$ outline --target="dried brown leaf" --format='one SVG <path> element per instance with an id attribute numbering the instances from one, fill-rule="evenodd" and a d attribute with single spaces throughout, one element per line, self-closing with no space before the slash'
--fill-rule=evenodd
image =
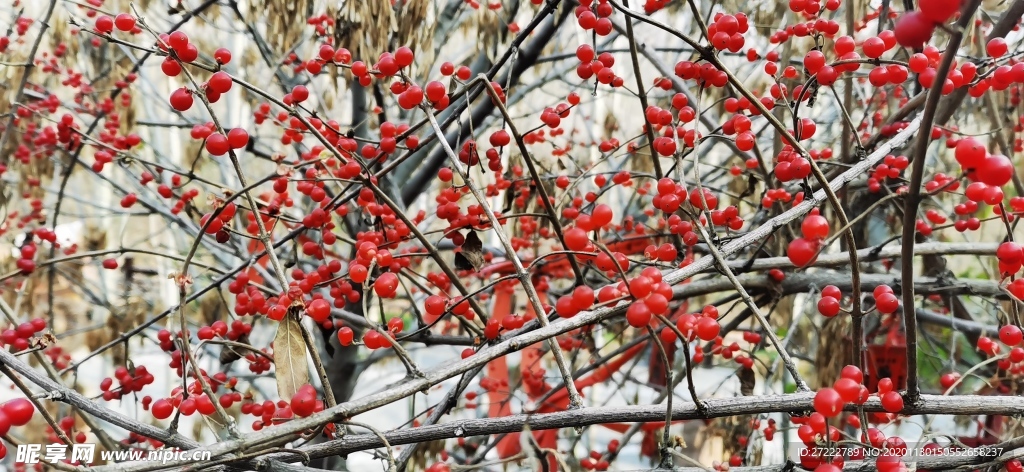
<path id="1" fill-rule="evenodd" d="M 280 323 L 274 342 L 274 360 L 276 367 L 276 377 L 279 397 L 283 400 L 290 401 L 299 388 L 309 382 L 309 378 L 307 366 L 307 352 L 301 332 L 302 327 L 291 312 Z"/>
<path id="2" fill-rule="evenodd" d="M 482 242 L 474 230 L 470 230 L 465 238 L 465 242 L 461 245 L 461 250 L 455 254 L 455 265 L 458 270 L 470 270 L 479 271 L 485 262 Z"/>

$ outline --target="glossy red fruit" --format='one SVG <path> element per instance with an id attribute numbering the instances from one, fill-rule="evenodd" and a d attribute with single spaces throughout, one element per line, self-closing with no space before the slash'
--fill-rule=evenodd
<path id="1" fill-rule="evenodd" d="M 169 101 L 171 106 L 178 111 L 187 111 L 193 104 L 193 98 L 191 92 L 185 88 L 179 88 L 170 95 Z"/>
<path id="2" fill-rule="evenodd" d="M 173 414 L 174 408 L 172 404 L 166 399 L 160 399 L 155 401 L 151 407 L 151 411 L 154 417 L 161 420 L 169 418 Z"/>
<path id="3" fill-rule="evenodd" d="M 953 387 L 957 382 L 961 376 L 958 372 L 953 372 L 951 373 L 945 373 L 940 376 L 940 384 L 945 391 Z"/>
<path id="4" fill-rule="evenodd" d="M 990 39 L 986 45 L 986 51 L 989 56 L 993 58 L 999 58 L 1008 53 L 1008 46 L 1004 38 L 997 38 Z"/>
<path id="5" fill-rule="evenodd" d="M 888 314 L 894 313 L 899 308 L 899 298 L 892 293 L 884 293 L 875 298 L 876 306 L 881 313 Z"/>
<path id="6" fill-rule="evenodd" d="M 231 52 L 226 48 L 218 48 L 214 53 L 214 57 L 218 63 L 223 64 L 227 64 L 231 62 L 232 56 Z"/>
<path id="7" fill-rule="evenodd" d="M 632 302 L 626 312 L 626 319 L 630 326 L 637 328 L 648 326 L 652 318 L 652 314 L 651 311 L 644 302 L 639 300 Z"/>
<path id="8" fill-rule="evenodd" d="M 919 0 L 917 7 L 925 17 L 935 23 L 944 23 L 960 10 L 961 0 Z"/>
<path id="9" fill-rule="evenodd" d="M 572 228 L 564 232 L 565 245 L 566 244 L 568 250 L 575 251 L 581 251 L 585 250 L 590 241 L 585 230 L 579 228 Z"/>
<path id="10" fill-rule="evenodd" d="M 121 31 L 126 32 L 130 31 L 135 28 L 136 24 L 136 19 L 131 15 L 127 13 L 122 13 L 115 16 L 114 23 L 117 29 Z"/>
<path id="11" fill-rule="evenodd" d="M 327 300 L 321 299 L 317 299 L 310 302 L 306 309 L 307 314 L 317 322 L 321 323 L 330 317 L 331 305 Z"/>
<path id="12" fill-rule="evenodd" d="M 813 240 L 814 239 L 823 239 L 828 237 L 829 231 L 829 224 L 826 218 L 820 215 L 808 215 L 803 221 L 801 225 L 801 230 L 804 238 Z"/>
<path id="13" fill-rule="evenodd" d="M 1024 248 L 1020 245 L 1012 241 L 1008 241 L 1000 244 L 997 250 L 996 255 L 1000 262 L 1011 264 L 1019 262 L 1024 258 Z"/>
<path id="14" fill-rule="evenodd" d="M 853 380 L 859 384 L 863 382 L 863 373 L 860 368 L 854 365 L 845 365 L 842 370 L 840 374 L 842 378 L 847 378 Z"/>
<path id="15" fill-rule="evenodd" d="M 904 47 L 914 49 L 920 48 L 931 39 L 934 29 L 934 22 L 930 20 L 923 14 L 917 11 L 912 11 L 905 14 L 898 19 L 894 29 L 897 42 Z"/>
<path id="16" fill-rule="evenodd" d="M 834 297 L 826 296 L 820 299 L 817 305 L 819 313 L 827 317 L 833 317 L 839 314 L 840 308 L 839 302 Z"/>
<path id="17" fill-rule="evenodd" d="M 999 329 L 999 338 L 1001 342 L 1011 347 L 1019 345 L 1024 339 L 1024 333 L 1019 327 L 1012 325 L 1006 325 Z"/>
<path id="18" fill-rule="evenodd" d="M 338 330 L 337 335 L 339 342 L 342 346 L 347 346 L 351 345 L 354 339 L 354 333 L 352 329 L 348 327 L 343 327 Z"/>
<path id="19" fill-rule="evenodd" d="M 226 93 L 231 89 L 233 83 L 230 75 L 223 71 L 216 71 L 210 78 L 207 83 L 208 88 L 221 94 Z"/>
<path id="20" fill-rule="evenodd" d="M 839 393 L 843 401 L 849 403 L 853 403 L 857 401 L 860 393 L 861 384 L 850 378 L 840 378 L 833 384 L 833 388 Z"/>
<path id="21" fill-rule="evenodd" d="M 0 436 L 3 436 L 7 434 L 12 426 L 11 420 L 0 409 Z"/>
<path id="22" fill-rule="evenodd" d="M 228 133 L 227 140 L 231 149 L 240 149 L 246 147 L 249 141 L 249 136 L 247 132 L 244 128 L 233 128 Z"/>
<path id="23" fill-rule="evenodd" d="M 436 316 L 442 315 L 446 309 L 446 302 L 443 297 L 436 295 L 431 295 L 424 301 L 424 309 L 429 315 Z"/>
<path id="24" fill-rule="evenodd" d="M 112 32 L 114 28 L 114 20 L 108 16 L 104 15 L 98 17 L 95 21 L 95 28 L 97 32 L 104 34 L 108 34 Z"/>
<path id="25" fill-rule="evenodd" d="M 117 268 L 118 264 L 117 260 L 113 258 L 111 258 L 103 260 L 102 265 L 105 269 L 112 270 Z"/>
<path id="26" fill-rule="evenodd" d="M 289 405 L 293 413 L 298 416 L 303 417 L 309 416 L 315 411 L 317 401 L 315 389 L 307 383 L 301 387 L 292 398 Z"/>
<path id="27" fill-rule="evenodd" d="M 712 341 L 720 334 L 721 326 L 715 318 L 706 316 L 700 318 L 697 322 L 696 329 L 696 333 L 699 338 L 704 341 Z"/>
<path id="28" fill-rule="evenodd" d="M 213 133 L 207 138 L 205 148 L 212 156 L 221 156 L 225 154 L 229 151 L 230 147 L 227 137 L 220 133 Z"/>
<path id="29" fill-rule="evenodd" d="M 309 95 L 309 91 L 305 86 L 301 85 L 297 85 L 293 87 L 290 95 L 294 103 L 299 103 L 307 99 Z"/>
<path id="30" fill-rule="evenodd" d="M 374 291 L 380 298 L 392 298 L 396 294 L 399 283 L 397 275 L 391 272 L 387 272 L 380 275 L 374 283 Z"/>
<path id="31" fill-rule="evenodd" d="M 816 393 L 813 403 L 815 411 L 823 415 L 828 418 L 832 418 L 837 416 L 843 411 L 844 403 L 842 396 L 835 389 L 829 388 L 823 388 Z"/>
<path id="32" fill-rule="evenodd" d="M 437 462 L 426 468 L 425 472 L 451 472 L 450 466 L 443 462 Z"/>
<path id="33" fill-rule="evenodd" d="M 843 296 L 841 290 L 837 287 L 833 285 L 827 285 L 822 289 L 821 294 L 824 297 L 831 297 L 837 300 L 841 300 Z"/>
<path id="34" fill-rule="evenodd" d="M 985 159 L 977 169 L 977 175 L 980 181 L 988 185 L 999 187 L 1005 185 L 1012 179 L 1014 172 L 1014 168 L 1012 163 L 1006 156 L 1000 155 L 991 155 Z"/>
<path id="35" fill-rule="evenodd" d="M 897 413 L 903 409 L 904 405 L 904 401 L 901 395 L 895 391 L 890 391 L 881 396 L 881 404 L 884 410 L 890 413 Z"/>
<path id="36" fill-rule="evenodd" d="M 805 267 L 813 263 L 817 256 L 818 246 L 816 242 L 803 238 L 798 238 L 791 241 L 787 248 L 787 255 L 790 261 L 797 267 Z"/>

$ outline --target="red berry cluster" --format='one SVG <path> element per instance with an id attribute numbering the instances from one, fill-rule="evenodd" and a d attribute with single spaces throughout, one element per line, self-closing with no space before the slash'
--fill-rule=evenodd
<path id="1" fill-rule="evenodd" d="M 144 365 L 139 365 L 131 371 L 124 366 L 120 366 L 115 369 L 114 376 L 118 382 L 118 387 L 113 388 L 113 379 L 109 377 L 103 379 L 100 384 L 100 388 L 102 392 L 102 396 L 105 401 L 119 400 L 125 396 L 134 392 L 139 392 L 147 385 L 152 384 L 155 380 L 153 376 Z"/>
<path id="2" fill-rule="evenodd" d="M 13 352 L 18 352 L 29 348 L 31 344 L 30 342 L 32 337 L 46 329 L 47 325 L 46 321 L 41 318 L 35 318 L 31 320 L 9 328 L 0 332 L 0 347 L 9 346 Z"/>

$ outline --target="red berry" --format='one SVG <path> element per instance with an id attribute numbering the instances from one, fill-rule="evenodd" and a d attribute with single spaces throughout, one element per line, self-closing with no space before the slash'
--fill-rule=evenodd
<path id="1" fill-rule="evenodd" d="M 986 45 L 986 51 L 989 56 L 993 58 L 997 58 L 1007 54 L 1008 50 L 1008 46 L 1006 42 L 1003 38 L 992 38 Z"/>
<path id="2" fill-rule="evenodd" d="M 318 323 L 321 323 L 327 320 L 330 316 L 331 307 L 329 301 L 322 299 L 316 299 L 309 303 L 309 304 L 306 308 L 306 313 Z"/>
<path id="3" fill-rule="evenodd" d="M 112 270 L 117 268 L 118 267 L 118 263 L 116 259 L 112 258 L 109 258 L 102 261 L 102 265 L 105 269 Z"/>
<path id="4" fill-rule="evenodd" d="M 863 382 L 863 373 L 860 368 L 854 365 L 847 365 L 842 368 L 840 376 L 843 378 L 847 378 L 856 381 L 858 384 Z"/>
<path id="5" fill-rule="evenodd" d="M 651 311 L 644 302 L 639 300 L 632 303 L 627 310 L 626 315 L 626 319 L 630 326 L 637 328 L 648 326 L 652 318 L 652 314 Z"/>
<path id="6" fill-rule="evenodd" d="M 155 401 L 151 407 L 151 411 L 154 417 L 161 420 L 169 418 L 173 413 L 174 407 L 168 400 L 164 399 L 160 399 Z"/>
<path id="7" fill-rule="evenodd" d="M 790 261 L 797 267 L 804 267 L 813 263 L 817 256 L 818 248 L 818 243 L 804 238 L 796 238 L 788 246 L 787 251 L 787 255 Z"/>
<path id="8" fill-rule="evenodd" d="M 960 378 L 960 374 L 956 372 L 946 373 L 940 376 L 940 384 L 945 391 L 953 387 Z"/>
<path id="9" fill-rule="evenodd" d="M 918 8 L 925 17 L 936 23 L 944 23 L 960 10 L 961 0 L 920 0 L 918 3 Z"/>
<path id="10" fill-rule="evenodd" d="M 892 293 L 884 293 L 879 296 L 875 297 L 876 306 L 881 313 L 888 314 L 894 313 L 899 308 L 899 299 Z"/>
<path id="11" fill-rule="evenodd" d="M 403 46 L 397 49 L 394 54 L 394 59 L 397 65 L 403 68 L 408 66 L 412 64 L 414 60 L 414 53 L 409 47 Z"/>
<path id="12" fill-rule="evenodd" d="M 839 393 L 843 401 L 849 403 L 853 403 L 857 401 L 860 393 L 861 384 L 850 378 L 840 378 L 833 384 L 833 388 Z"/>
<path id="13" fill-rule="evenodd" d="M 826 296 L 820 299 L 817 305 L 819 313 L 827 317 L 834 317 L 840 312 L 840 306 L 839 301 L 832 297 Z"/>
<path id="14" fill-rule="evenodd" d="M 243 148 L 248 144 L 249 138 L 247 131 L 243 128 L 233 128 L 228 133 L 227 140 L 231 149 L 239 149 Z"/>
<path id="15" fill-rule="evenodd" d="M 1018 346 L 1024 339 L 1024 333 L 1019 327 L 1012 325 L 1006 325 L 999 329 L 999 337 L 1000 341 L 1009 346 Z"/>
<path id="16" fill-rule="evenodd" d="M 220 156 L 225 154 L 229 151 L 230 147 L 227 137 L 220 133 L 213 133 L 206 139 L 206 148 L 209 153 L 214 156 Z"/>
<path id="17" fill-rule="evenodd" d="M 837 416 L 843 411 L 844 403 L 842 396 L 834 389 L 830 388 L 823 388 L 816 393 L 813 404 L 816 411 L 828 418 L 832 418 Z"/>
<path id="18" fill-rule="evenodd" d="M 186 111 L 192 107 L 193 99 L 191 92 L 185 88 L 180 88 L 172 92 L 169 101 L 171 106 L 178 111 Z"/>
<path id="19" fill-rule="evenodd" d="M 13 426 L 25 426 L 30 420 L 35 412 L 35 408 L 29 400 L 24 398 L 18 398 L 3 404 L 0 408 L 10 421 Z"/>
<path id="20" fill-rule="evenodd" d="M 387 272 L 378 277 L 374 284 L 374 291 L 380 298 L 392 298 L 396 293 L 399 282 L 397 275 L 391 272 Z"/>
<path id="21" fill-rule="evenodd" d="M 581 251 L 585 250 L 590 242 L 589 238 L 584 230 L 578 227 L 567 230 L 564 234 L 565 243 L 568 250 L 575 251 Z"/>
<path id="22" fill-rule="evenodd" d="M 339 342 L 342 346 L 349 346 L 353 341 L 354 337 L 354 333 L 352 329 L 348 327 L 343 327 L 338 330 L 337 335 Z"/>
<path id="23" fill-rule="evenodd" d="M 230 50 L 223 48 L 218 48 L 214 53 L 214 57 L 218 63 L 223 64 L 227 64 L 231 62 L 232 56 Z"/>
<path id="24" fill-rule="evenodd" d="M 208 88 L 221 94 L 226 93 L 231 89 L 233 83 L 230 75 L 223 71 L 216 71 L 210 78 L 207 83 Z"/>
<path id="25" fill-rule="evenodd" d="M 180 31 L 175 31 L 169 34 L 166 41 L 168 45 L 180 54 L 180 52 L 185 50 L 189 44 L 189 38 L 184 32 Z"/>
<path id="26" fill-rule="evenodd" d="M 125 32 L 130 31 L 134 29 L 136 24 L 136 19 L 131 15 L 127 13 L 122 13 L 117 15 L 114 21 L 114 23 L 118 30 Z"/>
<path id="27" fill-rule="evenodd" d="M 696 332 L 697 336 L 702 340 L 707 341 L 711 341 L 715 339 L 720 332 L 721 327 L 716 318 L 704 316 L 697 321 Z"/>
<path id="28" fill-rule="evenodd" d="M 881 396 L 881 404 L 884 410 L 890 413 L 897 413 L 903 409 L 904 405 L 904 401 L 901 395 L 895 391 L 890 391 Z"/>
<path id="29" fill-rule="evenodd" d="M 98 17 L 95 21 L 95 28 L 97 32 L 104 34 L 108 34 L 112 32 L 114 28 L 114 20 L 108 16 L 104 15 Z"/>
<path id="30" fill-rule="evenodd" d="M 9 431 L 12 426 L 11 420 L 6 416 L 7 415 L 0 410 L 0 436 L 6 435 Z"/>
<path id="31" fill-rule="evenodd" d="M 1014 174 L 1014 168 L 1012 163 L 1006 156 L 1000 155 L 991 155 L 985 159 L 977 169 L 977 175 L 980 181 L 988 185 L 999 187 L 1008 183 L 1012 178 Z"/>
<path id="32" fill-rule="evenodd" d="M 308 89 L 303 85 L 297 85 L 293 87 L 290 95 L 294 103 L 299 103 L 307 99 L 309 95 Z"/>
<path id="33" fill-rule="evenodd" d="M 820 215 L 808 215 L 803 221 L 801 225 L 801 230 L 804 238 L 813 240 L 816 239 L 823 239 L 827 237 L 829 232 L 829 224 L 826 218 Z"/>
<path id="34" fill-rule="evenodd" d="M 904 47 L 914 49 L 920 48 L 931 39 L 934 29 L 934 22 L 930 20 L 923 14 L 917 11 L 912 11 L 905 14 L 898 19 L 894 29 L 897 42 Z"/>

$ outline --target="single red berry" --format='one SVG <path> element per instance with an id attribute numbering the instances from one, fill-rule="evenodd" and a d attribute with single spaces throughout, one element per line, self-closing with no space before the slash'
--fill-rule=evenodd
<path id="1" fill-rule="evenodd" d="M 294 103 L 299 103 L 307 99 L 309 95 L 308 89 L 303 85 L 297 85 L 293 87 L 290 95 Z"/>
<path id="2" fill-rule="evenodd" d="M 839 314 L 840 309 L 840 305 L 837 299 L 829 296 L 825 296 L 820 299 L 817 305 L 819 313 L 827 317 L 833 317 Z"/>
<path id="3" fill-rule="evenodd" d="M 944 23 L 960 10 L 961 4 L 961 0 L 920 0 L 918 3 L 918 8 L 924 16 L 935 23 Z"/>
<path id="4" fill-rule="evenodd" d="M 881 396 L 881 404 L 884 410 L 890 413 L 897 413 L 903 409 L 904 405 L 904 401 L 901 395 L 895 391 L 890 391 Z"/>
<path id="5" fill-rule="evenodd" d="M 354 333 L 352 329 L 348 327 L 343 327 L 338 330 L 337 335 L 339 342 L 342 346 L 349 346 L 353 341 L 354 337 Z"/>
<path id="6" fill-rule="evenodd" d="M 176 111 L 186 111 L 192 107 L 193 99 L 191 92 L 187 89 L 183 87 L 175 90 L 170 97 L 170 104 Z"/>
<path id="7" fill-rule="evenodd" d="M 815 411 L 823 415 L 828 418 L 832 418 L 837 416 L 843 411 L 844 403 L 842 396 L 835 389 L 829 388 L 823 388 L 816 393 L 813 403 Z"/>
<path id="8" fill-rule="evenodd" d="M 30 420 L 35 412 L 35 408 L 29 400 L 24 398 L 18 398 L 3 404 L 0 408 L 10 421 L 13 426 L 25 426 Z"/>
<path id="9" fill-rule="evenodd" d="M 997 38 L 990 39 L 986 45 L 986 51 L 989 56 L 993 58 L 999 58 L 1008 53 L 1008 46 L 1004 38 Z"/>
<path id="10" fill-rule="evenodd" d="M 214 57 L 218 63 L 223 64 L 221 65 L 230 63 L 232 56 L 231 52 L 226 48 L 218 48 L 214 53 Z"/>
<path id="11" fill-rule="evenodd" d="M 210 154 L 214 156 L 220 156 L 225 154 L 229 151 L 230 147 L 227 137 L 220 133 L 213 133 L 207 138 L 205 147 Z"/>
<path id="12" fill-rule="evenodd" d="M 210 78 L 207 83 L 208 88 L 221 94 L 226 93 L 231 89 L 233 81 L 230 75 L 223 71 L 216 71 Z"/>
<path id="13" fill-rule="evenodd" d="M 626 315 L 626 319 L 630 326 L 637 328 L 648 326 L 652 318 L 652 313 L 645 303 L 639 300 L 632 303 L 627 310 Z"/>
<path id="14" fill-rule="evenodd" d="M 697 336 L 702 340 L 707 341 L 712 341 L 719 335 L 721 327 L 717 320 L 712 317 L 703 316 L 697 321 L 696 332 Z"/>
<path id="15" fill-rule="evenodd" d="M 330 303 L 326 300 L 322 299 L 316 299 L 309 303 L 309 304 L 306 308 L 306 313 L 318 323 L 321 323 L 329 318 L 331 309 Z"/>
<path id="16" fill-rule="evenodd" d="M 999 329 L 999 335 L 1000 341 L 1009 346 L 1018 346 L 1024 339 L 1024 333 L 1019 327 L 1012 325 L 1006 325 Z"/>
<path id="17" fill-rule="evenodd" d="M 797 267 L 804 267 L 813 263 L 817 256 L 818 248 L 818 243 L 805 238 L 798 238 L 789 243 L 787 250 L 787 255 L 790 261 Z"/>
<path id="18" fill-rule="evenodd" d="M 114 28 L 114 20 L 108 16 L 104 15 L 100 15 L 95 21 L 95 28 L 97 32 L 104 34 L 108 34 L 112 32 Z"/>
<path id="19" fill-rule="evenodd" d="M 114 23 L 118 30 L 125 32 L 128 32 L 134 29 L 136 25 L 136 19 L 131 15 L 127 13 L 121 13 L 116 16 Z"/>
<path id="20" fill-rule="evenodd" d="M 163 420 L 169 418 L 173 414 L 174 406 L 166 399 L 160 399 L 155 401 L 151 407 L 151 412 L 156 419 Z"/>
<path id="21" fill-rule="evenodd" d="M 912 11 L 905 14 L 898 19 L 894 29 L 895 36 L 897 41 L 901 46 L 912 49 L 916 49 L 920 48 L 931 39 L 934 29 L 934 22 L 929 19 L 922 13 L 917 11 Z"/>
<path id="22" fill-rule="evenodd" d="M 249 138 L 247 131 L 243 128 L 233 128 L 228 133 L 227 139 L 231 149 L 239 149 L 244 148 L 248 144 Z"/>
<path id="23" fill-rule="evenodd" d="M 396 294 L 399 283 L 397 275 L 391 272 L 387 272 L 378 277 L 374 284 L 374 291 L 380 298 L 392 298 Z"/>

